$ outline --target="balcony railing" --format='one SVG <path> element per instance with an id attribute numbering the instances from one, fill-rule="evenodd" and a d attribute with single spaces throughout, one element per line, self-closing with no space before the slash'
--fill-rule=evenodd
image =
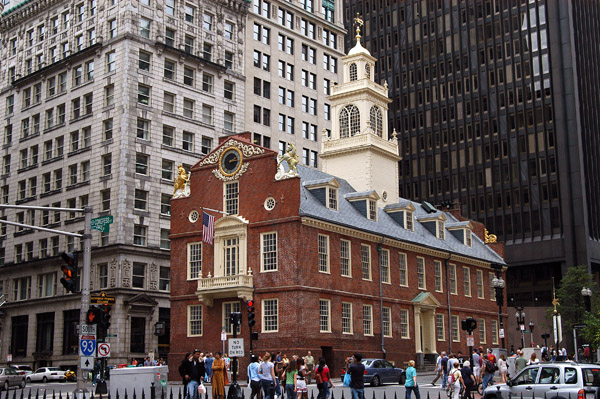
<path id="1" fill-rule="evenodd" d="M 227 298 L 231 297 L 240 298 L 247 300 L 252 298 L 253 286 L 253 277 L 250 271 L 248 274 L 241 274 L 229 276 L 210 276 L 198 280 L 198 285 L 197 294 L 200 301 L 205 302 L 208 306 L 212 306 L 213 299 L 218 298 Z"/>

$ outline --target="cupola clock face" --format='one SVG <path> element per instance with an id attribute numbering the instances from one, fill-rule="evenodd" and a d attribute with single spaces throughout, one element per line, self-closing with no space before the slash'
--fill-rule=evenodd
<path id="1" fill-rule="evenodd" d="M 230 147 L 223 152 L 220 157 L 219 164 L 219 169 L 222 174 L 228 177 L 235 175 L 240 169 L 242 165 L 242 154 L 240 150 L 236 147 Z"/>

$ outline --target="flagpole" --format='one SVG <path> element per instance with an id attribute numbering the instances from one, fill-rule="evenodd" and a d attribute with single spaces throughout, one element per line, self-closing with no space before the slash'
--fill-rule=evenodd
<path id="1" fill-rule="evenodd" d="M 221 213 L 225 215 L 229 215 L 228 213 L 223 211 L 209 208 L 203 207 L 201 207 L 202 210 L 206 210 L 216 212 Z"/>

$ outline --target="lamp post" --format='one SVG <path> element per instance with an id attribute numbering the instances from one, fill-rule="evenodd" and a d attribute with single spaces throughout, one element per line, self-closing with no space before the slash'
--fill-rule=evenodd
<path id="1" fill-rule="evenodd" d="M 533 347 L 534 347 L 533 335 L 533 331 L 535 326 L 533 320 L 530 320 L 529 326 L 530 332 L 530 346 Z"/>
<path id="2" fill-rule="evenodd" d="M 525 317 L 526 315 L 522 306 L 515 306 L 516 311 L 515 316 L 517 320 L 521 333 L 521 348 L 524 348 L 524 330 L 525 326 L 524 325 L 525 321 Z"/>
<path id="3" fill-rule="evenodd" d="M 505 282 L 501 275 L 502 266 L 498 264 L 492 264 L 492 267 L 495 271 L 495 277 L 491 280 L 491 285 L 495 290 L 496 298 L 496 302 L 498 306 L 499 332 L 501 338 L 502 348 L 505 348 L 505 343 L 503 321 L 502 310 L 503 300 L 504 302 L 503 294 L 503 290 L 505 286 Z"/>
<path id="4" fill-rule="evenodd" d="M 592 290 L 586 287 L 584 287 L 581 291 L 581 293 L 584 299 L 585 307 L 585 308 L 587 312 L 591 312 L 591 302 Z"/>

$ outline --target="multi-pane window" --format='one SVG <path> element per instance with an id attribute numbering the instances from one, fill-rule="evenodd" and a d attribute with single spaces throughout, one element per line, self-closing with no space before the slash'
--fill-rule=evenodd
<path id="1" fill-rule="evenodd" d="M 195 7 L 192 6 L 186 3 L 184 6 L 185 20 L 185 21 L 190 23 L 194 23 L 195 13 Z"/>
<path id="2" fill-rule="evenodd" d="M 214 79 L 213 75 L 207 73 L 203 73 L 202 78 L 202 90 L 206 92 L 211 93 L 213 92 L 213 85 Z"/>
<path id="3" fill-rule="evenodd" d="M 136 173 L 137 174 L 144 175 L 148 175 L 149 169 L 149 156 L 145 154 L 140 153 L 136 153 L 135 169 Z"/>
<path id="4" fill-rule="evenodd" d="M 370 305 L 363 305 L 363 334 L 366 335 L 373 335 L 373 319 L 372 306 Z"/>
<path id="5" fill-rule="evenodd" d="M 481 270 L 477 270 L 476 273 L 477 296 L 480 299 L 484 299 L 484 294 L 483 277 L 483 273 Z"/>
<path id="6" fill-rule="evenodd" d="M 262 263 L 261 267 L 262 271 L 273 271 L 277 270 L 278 265 L 277 260 L 277 232 L 272 232 L 270 233 L 261 233 L 261 257 Z"/>
<path id="7" fill-rule="evenodd" d="M 151 22 L 149 19 L 142 17 L 140 19 L 140 36 L 144 37 L 145 38 L 150 38 Z"/>
<path id="8" fill-rule="evenodd" d="M 225 38 L 231 40 L 233 39 L 234 29 L 234 23 L 230 21 L 225 21 L 224 26 L 224 34 Z"/>
<path id="9" fill-rule="evenodd" d="M 147 228 L 146 226 L 138 225 L 134 225 L 133 244 L 133 245 L 140 246 L 146 246 L 147 240 Z"/>
<path id="10" fill-rule="evenodd" d="M 134 209 L 141 210 L 145 211 L 148 210 L 148 191 L 143 190 L 139 189 L 135 189 Z"/>
<path id="11" fill-rule="evenodd" d="M 351 246 L 350 241 L 342 239 L 340 242 L 340 258 L 341 274 L 342 276 L 351 277 L 351 264 L 350 255 L 351 251 L 350 250 Z"/>
<path id="12" fill-rule="evenodd" d="M 489 275 L 489 279 L 490 285 L 489 283 L 490 290 L 489 292 L 490 296 L 490 300 L 495 301 L 496 301 L 496 292 L 495 288 L 491 285 L 493 278 L 495 278 L 495 274 L 492 272 L 490 272 Z"/>
<path id="13" fill-rule="evenodd" d="M 262 332 L 274 332 L 278 331 L 278 299 L 262 299 Z"/>
<path id="14" fill-rule="evenodd" d="M 184 84 L 190 86 L 194 87 L 194 79 L 195 73 L 194 69 L 190 68 L 191 67 L 184 66 Z"/>
<path id="15" fill-rule="evenodd" d="M 212 126 L 213 123 L 213 107 L 209 105 L 203 103 L 202 108 L 202 122 Z"/>
<path id="16" fill-rule="evenodd" d="M 108 140 L 112 139 L 113 127 L 113 120 L 114 119 L 110 118 L 104 121 L 103 126 L 103 140 Z"/>
<path id="17" fill-rule="evenodd" d="M 176 63 L 173 61 L 169 60 L 165 60 L 164 63 L 163 73 L 163 77 L 167 79 L 174 80 L 176 79 Z M 185 82 L 185 77 L 184 79 L 184 84 Z"/>
<path id="18" fill-rule="evenodd" d="M 319 299 L 319 326 L 320 332 L 331 332 L 331 317 L 330 300 L 324 299 Z"/>
<path id="19" fill-rule="evenodd" d="M 382 325 L 383 335 L 386 337 L 391 337 L 392 335 L 392 321 L 391 308 L 389 307 L 383 307 L 382 310 Z"/>
<path id="20" fill-rule="evenodd" d="M 327 192 L 328 190 L 328 199 L 327 203 L 329 209 L 336 210 L 338 209 L 338 205 L 337 196 L 338 192 L 336 188 L 328 187 Z"/>
<path id="21" fill-rule="evenodd" d="M 494 345 L 498 344 L 499 333 L 498 332 L 498 324 L 497 320 L 492 319 L 491 322 L 492 342 Z"/>
<path id="22" fill-rule="evenodd" d="M 442 279 L 442 263 L 439 261 L 434 261 L 434 265 L 435 283 L 435 291 L 438 292 L 443 292 Z"/>
<path id="23" fill-rule="evenodd" d="M 170 285 L 170 269 L 169 267 L 161 266 L 159 272 L 159 290 L 165 291 L 169 291 Z"/>
<path id="24" fill-rule="evenodd" d="M 191 99 L 187 98 L 183 98 L 183 116 L 187 118 L 193 119 L 194 117 L 195 105 L 195 101 Z M 191 151 L 193 150 L 188 150 Z"/>
<path id="25" fill-rule="evenodd" d="M 445 341 L 445 332 L 444 315 L 442 314 L 436 314 L 436 336 L 438 341 Z"/>
<path id="26" fill-rule="evenodd" d="M 176 111 L 175 105 L 176 99 L 176 98 L 175 94 L 164 92 L 163 97 L 163 110 L 166 112 L 175 113 Z"/>
<path id="27" fill-rule="evenodd" d="M 168 194 L 163 194 L 165 193 L 161 194 L 161 202 L 160 213 L 163 215 L 170 215 L 171 211 L 171 202 L 170 204 L 171 196 Z"/>
<path id="28" fill-rule="evenodd" d="M 437 237 L 440 239 L 444 240 L 445 238 L 445 224 L 443 221 L 439 221 L 439 220 L 435 223 L 437 223 Z"/>
<path id="29" fill-rule="evenodd" d="M 352 307 L 352 303 L 342 302 L 342 333 L 345 334 L 352 334 L 353 332 L 353 328 Z"/>
<path id="30" fill-rule="evenodd" d="M 454 342 L 458 342 L 460 341 L 459 328 L 459 316 L 453 315 L 451 321 L 451 329 L 452 341 Z"/>
<path id="31" fill-rule="evenodd" d="M 486 330 L 485 319 L 479 319 L 478 322 L 478 327 L 480 342 L 481 344 L 485 344 L 486 342 L 487 337 L 486 336 Z"/>
<path id="32" fill-rule="evenodd" d="M 55 296 L 56 292 L 56 273 L 50 273 L 46 274 L 41 274 L 37 276 L 38 284 L 38 298 L 47 297 L 51 297 Z"/>
<path id="33" fill-rule="evenodd" d="M 391 283 L 390 277 L 389 256 L 389 250 L 385 249 L 383 249 L 380 253 L 380 263 L 381 279 L 383 283 Z"/>
<path id="34" fill-rule="evenodd" d="M 239 240 L 238 236 L 233 238 L 228 238 L 223 240 L 223 251 L 225 260 L 224 269 L 224 276 L 234 276 L 238 274 L 239 268 Z"/>
<path id="35" fill-rule="evenodd" d="M 203 311 L 202 305 L 189 305 L 188 310 L 187 337 L 196 336 L 202 336 L 202 326 L 203 328 L 202 319 L 202 309 Z"/>
<path id="36" fill-rule="evenodd" d="M 239 186 L 237 181 L 235 182 L 230 182 L 225 184 L 225 209 L 228 214 L 233 215 L 238 214 L 239 200 Z"/>
<path id="37" fill-rule="evenodd" d="M 150 66 L 151 54 L 146 52 L 140 51 L 139 52 L 138 66 L 140 70 L 149 71 L 150 71 Z"/>
<path id="38" fill-rule="evenodd" d="M 362 278 L 365 280 L 371 280 L 371 253 L 370 249 L 371 249 L 369 245 L 361 244 L 361 258 Z"/>
<path id="39" fill-rule="evenodd" d="M 318 245 L 319 267 L 319 272 L 328 273 L 329 271 L 329 236 L 318 234 Z"/>
<path id="40" fill-rule="evenodd" d="M 163 159 L 162 161 L 162 165 L 161 178 L 167 180 L 172 181 L 173 179 L 173 172 L 174 162 L 172 161 Z"/>
<path id="41" fill-rule="evenodd" d="M 168 28 L 166 28 L 165 31 L 165 43 L 167 46 L 174 47 L 175 43 L 175 30 Z"/>
<path id="42" fill-rule="evenodd" d="M 150 121 L 145 119 L 139 118 L 137 118 L 137 131 L 136 136 L 137 138 L 145 140 L 149 140 Z"/>
<path id="43" fill-rule="evenodd" d="M 101 211 L 106 211 L 110 210 L 110 189 L 105 189 L 100 192 L 101 196 Z"/>
<path id="44" fill-rule="evenodd" d="M 457 293 L 456 269 L 456 265 L 452 264 L 449 264 L 449 269 L 448 274 L 449 274 L 448 278 L 449 278 L 450 293 L 456 295 Z"/>
<path id="45" fill-rule="evenodd" d="M 407 262 L 407 255 L 403 253 L 399 253 L 399 281 L 400 286 L 408 286 L 408 281 Z"/>
<path id="46" fill-rule="evenodd" d="M 463 267 L 464 287 L 464 295 L 470 298 L 471 294 L 471 288 L 470 273 L 470 269 L 467 267 Z"/>
<path id="47" fill-rule="evenodd" d="M 112 51 L 106 54 L 106 58 L 107 72 L 112 72 L 116 70 L 116 55 L 115 51 Z"/>
<path id="48" fill-rule="evenodd" d="M 168 229 L 161 229 L 160 236 L 160 247 L 161 249 L 170 250 L 170 240 L 169 236 L 170 234 L 170 230 Z"/>
<path id="49" fill-rule="evenodd" d="M 137 102 L 144 105 L 150 105 L 150 96 L 151 88 L 142 84 L 138 84 L 138 91 Z"/>
<path id="50" fill-rule="evenodd" d="M 187 250 L 187 279 L 190 280 L 198 279 L 201 277 L 202 265 L 202 242 L 197 242 L 195 243 L 188 243 Z"/>
<path id="51" fill-rule="evenodd" d="M 235 98 L 235 84 L 231 82 L 227 81 L 224 81 L 224 97 L 229 100 L 234 100 Z"/>
<path id="52" fill-rule="evenodd" d="M 401 309 L 400 312 L 400 332 L 401 338 L 410 338 L 409 325 L 409 313 L 407 309 Z"/>
<path id="53" fill-rule="evenodd" d="M 425 264 L 425 259 L 420 257 L 417 257 L 417 274 L 418 288 L 421 289 L 426 289 L 426 285 Z"/>

